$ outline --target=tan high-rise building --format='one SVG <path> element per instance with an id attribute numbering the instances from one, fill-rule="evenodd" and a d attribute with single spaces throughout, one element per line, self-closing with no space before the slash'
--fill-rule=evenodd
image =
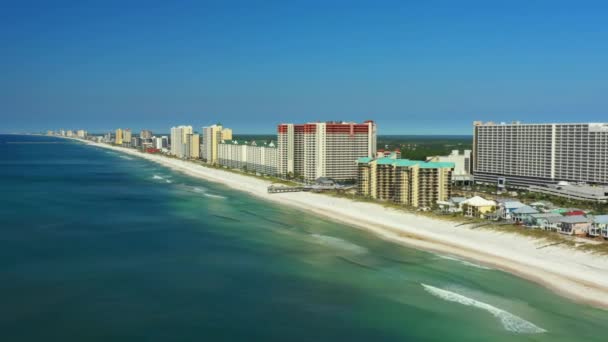
<path id="1" fill-rule="evenodd" d="M 77 137 L 82 138 L 83 138 L 83 139 L 87 137 L 87 131 L 83 130 L 78 130 L 77 133 Z"/>
<path id="2" fill-rule="evenodd" d="M 233 138 L 232 129 L 227 128 L 223 128 L 222 131 L 222 140 L 232 140 Z"/>
<path id="3" fill-rule="evenodd" d="M 192 134 L 193 132 L 192 126 L 185 126 L 184 125 L 171 128 L 171 148 L 170 150 L 172 155 L 182 158 L 186 158 L 189 156 L 188 151 L 188 135 Z"/>
<path id="4" fill-rule="evenodd" d="M 200 135 L 195 133 L 191 134 L 187 134 L 187 156 L 192 159 L 199 159 L 200 157 Z"/>
<path id="5" fill-rule="evenodd" d="M 361 158 L 357 161 L 358 171 L 358 178 L 357 191 L 359 195 L 366 196 L 376 199 L 390 201 L 419 208 L 430 208 L 435 205 L 437 201 L 446 201 L 451 197 L 452 175 L 455 165 L 450 162 L 434 162 L 414 161 L 406 159 L 395 159 L 391 157 L 378 158 L 380 159 Z"/>
<path id="6" fill-rule="evenodd" d="M 300 125 L 288 124 L 279 124 L 278 129 L 278 170 L 280 175 L 300 177 L 307 181 L 313 181 L 321 177 L 327 177 L 338 181 L 349 180 L 355 180 L 357 176 L 357 169 L 356 162 L 358 158 L 365 157 L 373 158 L 376 154 L 376 124 L 372 121 L 365 121 L 364 123 L 340 122 L 309 123 Z"/>
<path id="7" fill-rule="evenodd" d="M 130 129 L 125 129 L 123 132 L 123 144 L 129 145 L 130 147 L 132 139 L 132 134 Z"/>
<path id="8" fill-rule="evenodd" d="M 123 130 L 119 128 L 115 132 L 115 144 L 118 145 L 122 145 L 123 143 Z"/>
<path id="9" fill-rule="evenodd" d="M 140 138 L 143 139 L 151 139 L 153 134 L 152 135 L 152 131 L 148 130 L 142 130 L 140 133 Z"/>
<path id="10" fill-rule="evenodd" d="M 203 145 L 205 149 L 203 155 L 205 156 L 207 163 L 214 164 L 218 164 L 218 145 L 224 140 L 232 140 L 232 130 L 227 128 L 223 128 L 222 124 L 217 124 L 207 127 L 203 127 Z"/>

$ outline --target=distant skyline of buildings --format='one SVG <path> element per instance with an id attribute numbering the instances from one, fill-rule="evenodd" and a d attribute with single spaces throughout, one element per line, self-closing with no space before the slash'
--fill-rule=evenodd
<path id="1" fill-rule="evenodd" d="M 462 120 L 457 122 L 450 122 L 449 127 L 444 126 L 447 121 L 438 119 L 434 124 L 425 124 L 423 128 L 419 126 L 421 118 L 417 116 L 411 119 L 405 115 L 402 121 L 397 122 L 393 120 L 386 121 L 374 119 L 375 123 L 383 128 L 378 136 L 453 136 L 468 137 L 472 136 L 471 122 L 479 121 L 499 123 L 506 122 L 520 122 L 524 124 L 543 124 L 550 123 L 554 124 L 587 123 L 601 123 L 607 120 L 597 120 L 598 116 L 593 116 L 584 121 L 585 116 L 577 116 L 580 120 L 563 119 L 559 120 L 554 119 L 550 120 L 528 119 L 535 115 L 525 116 L 513 116 L 505 115 L 504 118 L 511 118 L 507 120 L 494 120 L 495 116 L 481 115 L 473 120 Z M 267 121 L 271 124 L 262 125 L 258 122 L 254 125 L 244 125 L 242 121 L 221 119 L 223 123 L 229 125 L 234 131 L 239 131 L 241 135 L 276 135 L 276 124 L 282 122 L 290 122 L 279 118 Z M 169 135 L 171 124 L 163 125 L 152 125 L 129 121 L 122 126 L 129 127 L 133 131 L 149 130 L 158 135 Z M 109 131 L 114 131 L 116 127 L 104 127 L 96 128 L 77 122 L 55 124 L 53 131 L 75 127 L 86 127 L 89 134 L 103 134 Z M 1 133 L 46 133 L 45 127 L 39 130 L 0 130 Z M 341 116 L 335 116 L 335 119 L 320 120 L 318 116 L 311 120 L 306 120 L 298 122 L 315 122 L 340 121 Z M 198 120 L 180 120 L 182 122 L 197 122 Z M 430 121 L 432 117 L 425 117 L 423 121 Z M 345 121 L 356 121 L 349 118 Z M 204 124 L 196 127 L 208 126 Z"/>
<path id="2" fill-rule="evenodd" d="M 232 130 L 219 124 L 202 127 L 201 134 L 194 131 L 192 126 L 178 126 L 171 128 L 170 140 L 167 136 L 156 137 L 149 129 L 142 130 L 138 137 L 133 137 L 130 129 L 116 129 L 114 140 L 110 134 L 97 139 L 107 142 L 111 141 L 118 145 L 168 153 L 179 158 L 190 159 L 200 159 L 212 165 L 250 170 L 262 174 L 291 178 L 310 183 L 322 178 L 329 178 L 338 181 L 366 180 L 361 173 L 361 158 L 368 158 L 370 173 L 369 177 L 370 190 L 360 192 L 375 196 L 374 184 L 381 184 L 399 187 L 404 184 L 391 183 L 389 173 L 383 174 L 379 170 L 385 170 L 385 166 L 377 167 L 374 160 L 386 160 L 386 156 L 402 161 L 394 151 L 377 150 L 377 127 L 374 121 L 369 120 L 362 123 L 348 122 L 312 122 L 299 124 L 283 123 L 276 126 L 276 140 L 263 142 L 234 140 Z M 531 190 L 588 200 L 602 200 L 608 195 L 592 185 L 608 185 L 608 123 L 554 123 L 488 122 L 474 121 L 472 128 L 472 150 L 459 151 L 455 150 L 449 155 L 427 157 L 424 166 L 443 163 L 453 165 L 447 178 L 452 183 L 467 186 L 476 183 L 495 186 L 499 189 L 523 187 Z M 82 130 L 60 130 L 59 135 L 84 138 L 88 133 Z M 410 177 L 409 195 L 417 185 Z M 401 173 L 404 161 L 392 165 Z M 402 199 L 406 203 L 426 202 L 424 200 Z M 381 182 L 373 177 L 387 176 Z M 565 186 L 566 182 L 571 183 L 570 189 Z M 443 180 L 431 184 L 442 184 Z"/>

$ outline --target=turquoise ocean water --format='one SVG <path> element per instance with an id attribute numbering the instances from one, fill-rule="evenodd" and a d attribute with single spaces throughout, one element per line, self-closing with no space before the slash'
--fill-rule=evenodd
<path id="1" fill-rule="evenodd" d="M 375 341 L 607 341 L 608 312 L 570 301 L 529 282 L 502 272 L 448 257 L 407 248 L 381 240 L 368 233 L 295 210 L 268 203 L 226 187 L 182 175 L 154 163 L 102 149 L 46 137 L 0 135 L 0 341 Z"/>

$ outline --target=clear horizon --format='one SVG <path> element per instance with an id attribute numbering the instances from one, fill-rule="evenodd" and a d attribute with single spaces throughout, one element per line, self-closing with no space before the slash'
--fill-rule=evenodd
<path id="1" fill-rule="evenodd" d="M 92 132 L 105 132 L 119 127 L 167 132 L 173 125 L 186 124 L 199 128 L 220 121 L 239 134 L 271 134 L 278 123 L 340 120 L 353 121 L 376 120 L 380 135 L 471 135 L 473 121 L 572 122 L 606 122 L 606 89 L 608 49 L 606 45 L 608 5 L 600 1 L 578 4 L 550 1 L 514 1 L 499 4 L 485 1 L 439 1 L 428 3 L 405 1 L 372 2 L 328 1 L 211 2 L 110 1 L 81 3 L 61 0 L 52 2 L 26 1 L 3 5 L 0 14 L 0 37 L 4 43 L 0 66 L 0 114 L 7 119 L 0 121 L 0 132 L 38 132 L 50 129 L 86 129 Z"/>

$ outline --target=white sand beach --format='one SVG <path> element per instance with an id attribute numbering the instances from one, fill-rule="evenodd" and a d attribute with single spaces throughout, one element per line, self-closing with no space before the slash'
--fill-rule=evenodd
<path id="1" fill-rule="evenodd" d="M 150 160 L 192 176 L 219 183 L 278 204 L 287 205 L 370 231 L 381 238 L 412 247 L 441 254 L 454 256 L 511 273 L 540 284 L 564 296 L 598 307 L 608 309 L 608 257 L 595 255 L 560 246 L 553 246 L 537 249 L 548 242 L 513 234 L 481 229 L 473 229 L 462 226 L 457 227 L 456 223 L 413 214 L 385 207 L 379 204 L 355 201 L 307 192 L 293 193 L 268 194 L 267 189 L 271 182 L 232 172 L 206 167 L 189 162 L 158 155 L 141 153 L 135 150 L 90 142 L 85 142 L 91 145 L 113 150 Z"/>

